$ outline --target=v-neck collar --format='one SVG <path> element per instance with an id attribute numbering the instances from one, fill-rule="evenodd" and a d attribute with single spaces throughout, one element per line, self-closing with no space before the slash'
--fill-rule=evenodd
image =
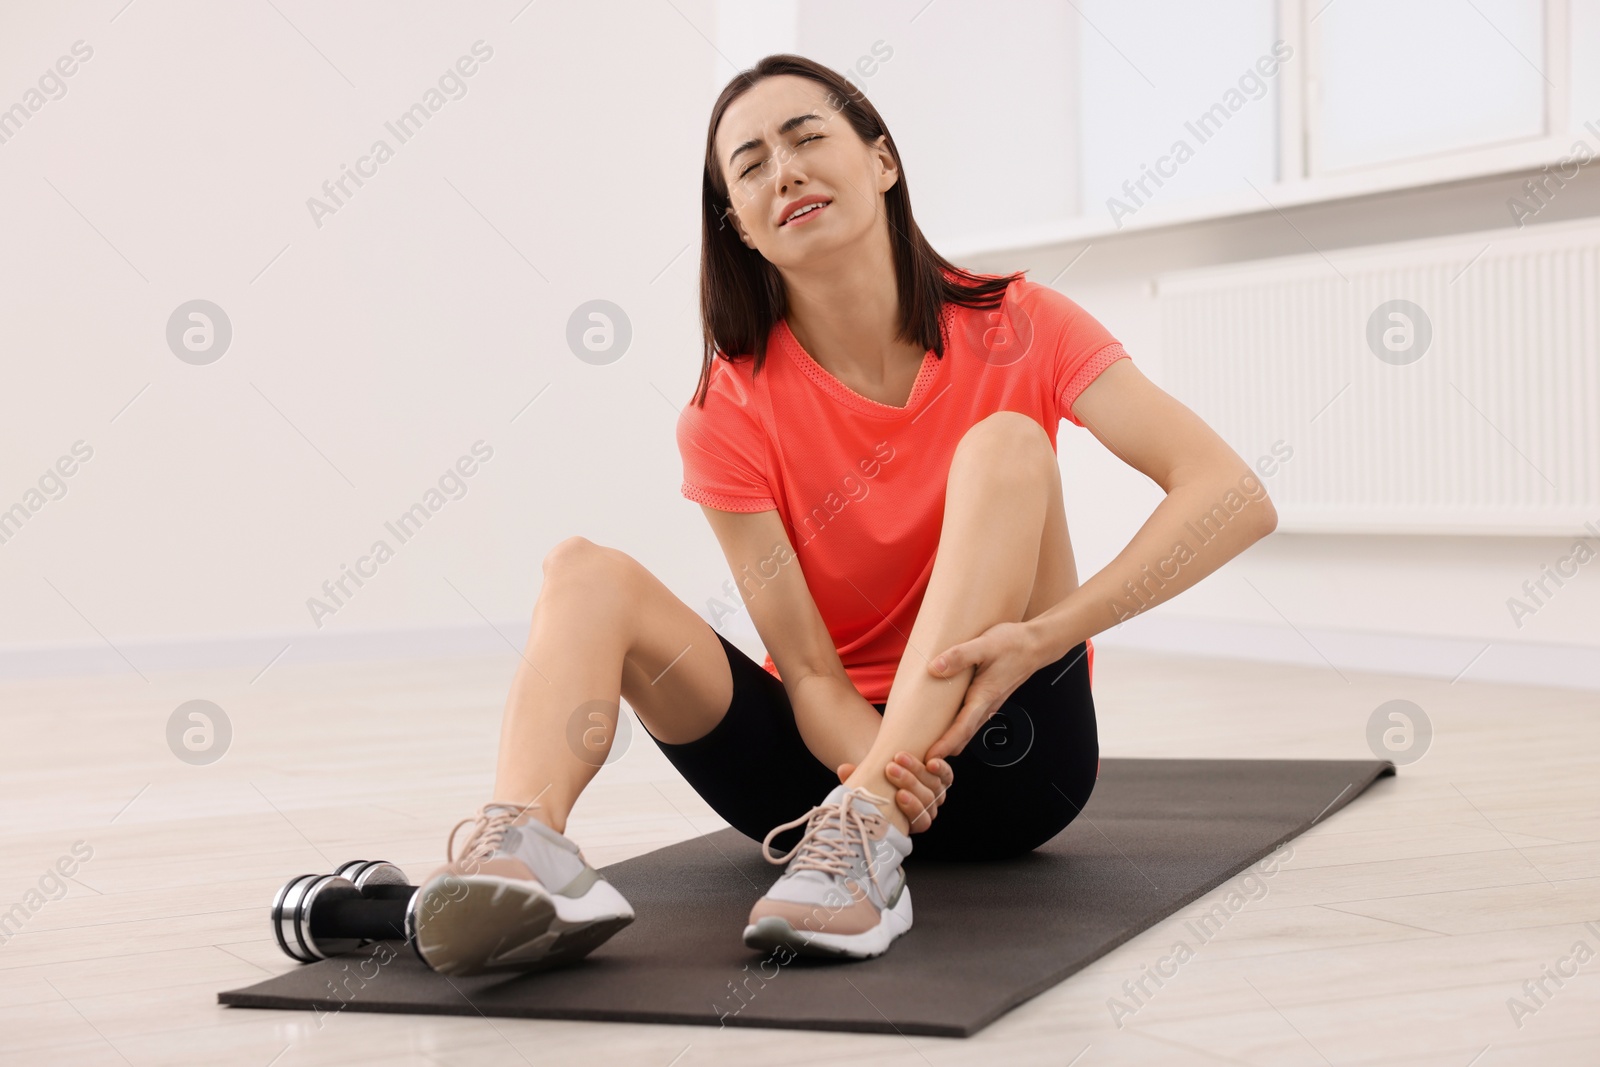
<path id="1" fill-rule="evenodd" d="M 854 411 L 880 418 L 895 418 L 907 415 L 916 410 L 937 376 L 942 360 L 931 348 L 926 351 L 920 369 L 904 407 L 889 405 L 861 395 L 850 388 L 824 368 L 807 352 L 792 332 L 785 317 L 777 322 L 777 340 L 779 346 L 811 381 L 831 397 Z M 941 317 L 942 321 L 947 319 L 950 309 L 948 304 Z M 947 337 L 945 357 L 951 355 Z"/>

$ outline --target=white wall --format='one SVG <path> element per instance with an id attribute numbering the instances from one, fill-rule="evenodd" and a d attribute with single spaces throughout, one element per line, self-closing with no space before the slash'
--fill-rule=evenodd
<path id="1" fill-rule="evenodd" d="M 697 507 L 681 498 L 673 422 L 699 371 L 696 289 L 699 169 L 709 105 L 732 72 L 768 51 L 798 50 L 855 75 L 894 129 L 922 225 L 936 244 L 1072 217 L 1080 204 L 1077 58 L 1088 33 L 1064 4 L 905 0 L 863 7 L 834 0 L 424 4 L 192 3 L 13 5 L 0 9 L 0 108 L 11 106 L 80 39 L 94 52 L 0 149 L 0 320 L 5 326 L 0 402 L 0 509 L 24 500 L 48 468 L 82 439 L 94 453 L 0 550 L 0 671 L 159 668 L 203 660 L 258 670 L 272 659 L 521 645 L 547 550 L 573 533 L 631 552 L 692 606 L 718 595 L 727 569 Z M 1381 665 L 1386 649 L 1441 651 L 1425 667 L 1440 671 L 1490 642 L 1600 647 L 1596 576 L 1587 573 L 1519 635 L 1505 634 L 1503 601 L 1559 547 L 1537 539 L 1276 538 L 1145 620 L 1179 627 L 1146 639 L 1229 654 L 1315 658 L 1299 642 L 1355 635 L 1342 660 Z M 977 269 L 1029 268 L 1100 316 L 1158 383 L 1162 364 L 1147 282 L 1159 270 L 1304 249 L 1275 213 L 1105 240 L 1063 274 L 1080 246 L 969 257 Z M 1298 228 L 1330 245 L 1504 226 L 1503 189 L 1486 185 L 1290 213 Z M 1157 490 L 1066 424 L 1061 453 L 1082 577 L 1103 566 L 1150 513 Z M 480 38 L 494 55 L 333 214 L 314 223 L 306 201 L 361 155 Z M 233 326 L 231 347 L 209 366 L 180 362 L 164 337 L 174 308 L 199 297 L 222 306 Z M 606 366 L 580 360 L 566 343 L 569 316 L 593 298 L 620 305 L 633 329 L 627 353 Z M 409 543 L 385 530 L 480 439 L 495 451 Z M 306 603 L 382 538 L 395 553 L 319 628 Z M 1539 221 L 1600 211 L 1588 172 Z M 750 647 L 754 632 L 740 616 L 727 632 Z"/>
<path id="2" fill-rule="evenodd" d="M 366 629 L 527 620 L 546 550 L 575 532 L 631 551 L 679 589 L 705 583 L 716 551 L 697 509 L 679 496 L 674 422 L 699 370 L 695 302 L 699 178 L 715 20 L 710 0 L 640 3 L 427 5 L 197 2 L 7 6 L 0 10 L 0 107 L 11 104 L 80 39 L 94 54 L 0 149 L 0 319 L 6 326 L 0 413 L 0 507 L 15 503 L 80 438 L 94 454 L 0 551 L 0 643 L 115 643 L 269 633 L 297 641 Z M 232 346 L 210 366 L 181 363 L 164 340 L 168 315 L 193 297 L 215 301 L 233 322 Z M 568 314 L 595 297 L 621 305 L 633 325 L 632 347 L 608 367 L 581 362 L 565 343 Z M 479 439 L 494 453 L 408 544 L 384 530 Z M 384 129 L 480 39 L 494 52 L 407 144 Z M 383 537 L 396 553 L 319 631 L 305 602 Z M 382 137 L 395 154 L 318 227 L 306 203 Z"/>
<path id="3" fill-rule="evenodd" d="M 863 21 L 845 4 L 653 2 L 330 6 L 283 0 L 273 4 L 9 5 L 0 12 L 0 106 L 32 110 L 0 146 L 0 317 L 7 326 L 0 408 L 0 509 L 20 504 L 27 519 L 0 544 L 0 646 L 4 670 L 149 669 L 200 659 L 248 666 L 318 653 L 520 644 L 547 550 L 574 533 L 629 551 L 696 607 L 719 591 L 727 570 L 697 508 L 681 498 L 673 426 L 699 370 L 696 292 L 699 169 L 709 104 L 733 71 L 768 51 L 803 49 L 854 73 L 895 125 L 924 225 L 934 237 L 1069 213 L 1075 201 L 1068 19 L 1041 1 L 996 20 L 985 5 L 885 4 Z M 592 298 L 620 305 L 634 333 L 623 358 L 601 367 L 576 358 L 566 342 L 569 315 Z M 167 345 L 168 318 L 196 298 L 219 305 L 232 327 L 228 350 L 205 366 L 182 362 Z M 434 101 L 437 109 L 405 143 L 386 128 L 477 43 L 491 55 Z M 431 501 L 438 509 L 408 542 L 387 528 L 459 461 L 475 472 Z M 394 554 L 335 597 L 323 592 L 383 540 Z M 374 173 L 334 198 L 321 188 L 358 164 Z M 968 136 L 986 115 L 994 147 L 974 154 Z M 63 55 L 62 80 L 26 95 Z M 393 157 L 361 164 L 380 138 Z M 868 75 L 856 60 L 888 54 Z"/>

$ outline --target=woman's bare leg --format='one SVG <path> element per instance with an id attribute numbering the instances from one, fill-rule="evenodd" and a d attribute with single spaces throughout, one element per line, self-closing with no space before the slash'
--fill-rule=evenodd
<path id="1" fill-rule="evenodd" d="M 712 628 L 639 563 L 622 552 L 574 536 L 556 545 L 543 561 L 544 583 L 535 606 L 528 641 L 510 689 L 503 718 L 493 800 L 526 805 L 537 799 L 533 815 L 561 833 L 575 801 L 600 768 L 613 740 L 622 696 L 654 736 L 671 745 L 701 738 L 720 722 L 732 699 L 732 679 L 726 656 Z"/>
<path id="2" fill-rule="evenodd" d="M 899 785 L 885 777 L 886 764 L 902 749 L 921 758 L 954 720 L 974 669 L 941 680 L 926 672 L 927 661 L 948 647 L 974 637 L 1000 621 L 1024 621 L 1054 605 L 1078 585 L 1065 520 L 1059 469 L 1044 430 L 1032 419 L 1017 412 L 999 412 L 972 427 L 959 444 L 950 468 L 939 545 L 929 583 L 888 697 L 877 739 L 845 783 L 894 799 Z M 898 806 L 892 804 L 887 816 L 905 833 L 910 823 Z"/>

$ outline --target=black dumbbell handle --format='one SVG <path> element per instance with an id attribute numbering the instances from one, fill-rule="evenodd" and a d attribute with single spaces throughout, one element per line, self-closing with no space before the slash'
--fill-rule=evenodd
<path id="1" fill-rule="evenodd" d="M 416 887 L 398 886 L 382 886 L 382 898 L 330 899 L 319 902 L 310 914 L 310 933 L 315 938 L 358 938 L 370 940 L 405 939 L 405 912 Z"/>
<path id="2" fill-rule="evenodd" d="M 362 890 L 363 898 L 370 900 L 409 902 L 411 898 L 416 892 L 418 887 L 410 885 L 400 885 L 381 884 L 367 886 Z"/>
<path id="3" fill-rule="evenodd" d="M 330 875 L 305 874 L 292 879 L 279 890 L 270 909 L 274 935 L 286 956 L 306 964 L 357 950 L 362 944 L 377 940 L 408 939 L 406 928 L 409 907 L 418 889 L 404 883 L 404 874 L 393 865 L 382 861 L 350 861 Z"/>

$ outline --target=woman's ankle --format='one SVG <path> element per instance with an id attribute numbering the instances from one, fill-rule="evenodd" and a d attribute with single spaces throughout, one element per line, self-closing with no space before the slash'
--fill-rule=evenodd
<path id="1" fill-rule="evenodd" d="M 872 775 L 859 768 L 844 783 L 847 788 L 858 788 L 887 799 L 884 804 L 874 806 L 903 833 L 910 833 L 910 819 L 899 806 L 898 799 L 899 788 L 887 780 L 883 773 Z"/>
<path id="2" fill-rule="evenodd" d="M 518 819 L 525 821 L 530 819 L 539 821 L 548 827 L 564 835 L 567 818 L 567 812 L 550 809 L 541 802 L 525 797 L 508 797 L 496 795 L 492 802 L 514 806 L 521 809 Z"/>

